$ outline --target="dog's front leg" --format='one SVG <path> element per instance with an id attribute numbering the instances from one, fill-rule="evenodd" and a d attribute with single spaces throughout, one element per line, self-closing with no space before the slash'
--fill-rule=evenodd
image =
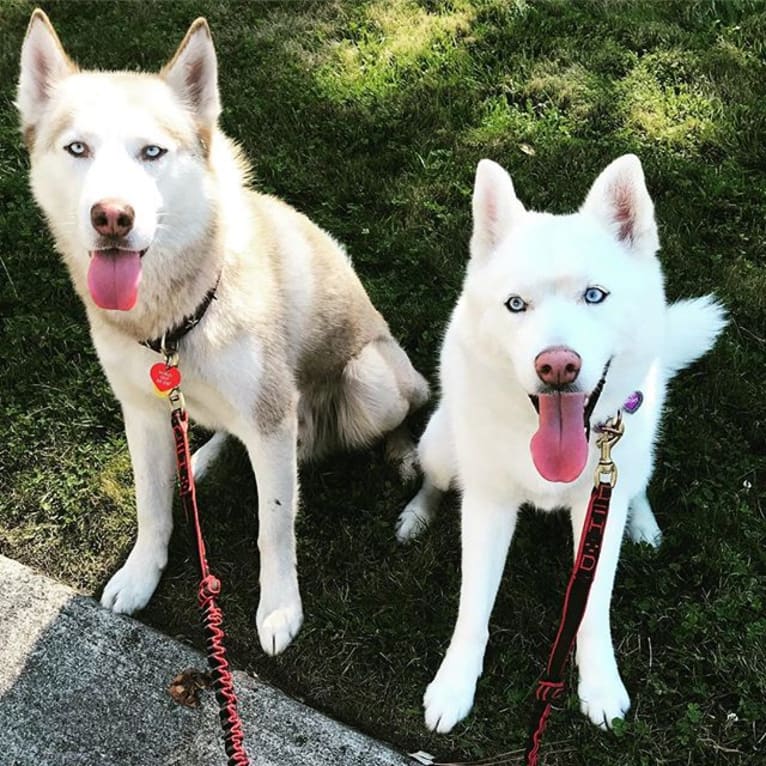
<path id="1" fill-rule="evenodd" d="M 472 707 L 477 679 L 481 674 L 484 654 L 488 637 L 488 623 L 502 575 L 506 557 L 515 526 L 517 515 L 517 508 L 498 503 L 496 499 L 466 489 L 461 510 L 462 576 L 458 616 L 450 646 L 434 679 L 428 687 L 424 696 L 426 727 L 441 733 L 449 732 L 455 724 L 466 716 Z"/>
<path id="2" fill-rule="evenodd" d="M 144 607 L 154 593 L 167 560 L 167 549 L 172 529 L 172 500 L 175 476 L 175 455 L 172 431 L 168 416 L 154 408 L 148 409 L 123 403 L 125 427 L 134 475 L 138 529 L 136 542 L 123 567 L 115 573 L 104 589 L 101 601 L 103 606 L 116 612 L 130 614 Z"/>
<path id="3" fill-rule="evenodd" d="M 261 592 L 256 618 L 260 643 L 265 652 L 271 655 L 278 654 L 287 647 L 299 630 L 303 619 L 296 567 L 296 545 L 294 528 L 298 499 L 297 458 L 296 454 L 297 416 L 295 408 L 291 408 L 281 422 L 268 428 L 258 427 L 245 441 L 255 474 L 258 493 L 258 515 L 259 523 L 258 544 L 260 555 L 260 580 Z"/>
<path id="4" fill-rule="evenodd" d="M 601 728 L 609 728 L 615 718 L 622 719 L 630 706 L 630 700 L 619 673 L 615 657 L 610 628 L 610 604 L 616 569 L 627 517 L 628 500 L 617 487 L 613 493 L 599 561 L 591 588 L 586 609 L 577 637 L 577 661 L 580 677 L 578 691 L 582 712 Z M 582 527 L 587 505 L 585 501 L 573 508 L 571 516 L 572 520 L 575 553 L 579 548 Z"/>

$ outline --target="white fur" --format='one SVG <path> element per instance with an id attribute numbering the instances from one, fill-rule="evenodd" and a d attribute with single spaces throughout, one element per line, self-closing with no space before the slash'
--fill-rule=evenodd
<path id="1" fill-rule="evenodd" d="M 696 359 L 710 347 L 724 325 L 721 307 L 710 297 L 666 307 L 660 266 L 655 256 L 658 242 L 652 206 L 638 158 L 629 155 L 616 160 L 599 175 L 579 213 L 562 216 L 523 211 L 506 172 L 486 159 L 478 165 L 473 205 L 474 223 L 470 260 L 462 294 L 452 314 L 441 351 L 441 400 L 418 446 L 425 483 L 400 517 L 396 534 L 403 541 L 420 533 L 434 515 L 441 493 L 454 483 L 462 492 L 462 582 L 458 616 L 450 647 L 424 698 L 426 725 L 431 729 L 446 733 L 470 711 L 488 637 L 488 623 L 520 505 L 528 502 L 542 509 L 571 507 L 574 546 L 577 550 L 598 454 L 592 430 L 588 463 L 580 477 L 570 484 L 547 482 L 534 467 L 529 445 L 539 421 L 528 396 L 540 390 L 534 362 L 538 353 L 552 346 L 568 346 L 581 356 L 582 368 L 577 382 L 586 393 L 592 391 L 611 359 L 606 385 L 590 422 L 597 425 L 615 414 L 634 389 L 644 392 L 644 404 L 634 415 L 626 415 L 626 432 L 613 454 L 619 469 L 599 566 L 577 641 L 581 709 L 593 722 L 602 727 L 623 716 L 631 703 L 617 669 L 609 626 L 609 605 L 621 541 L 631 505 L 630 535 L 636 540 L 658 545 L 661 535 L 645 495 L 651 473 L 653 447 L 668 379 L 674 371 Z M 610 293 L 602 303 L 586 304 L 583 293 L 593 285 Z M 513 294 L 528 303 L 527 311 L 513 314 L 503 304 Z"/>

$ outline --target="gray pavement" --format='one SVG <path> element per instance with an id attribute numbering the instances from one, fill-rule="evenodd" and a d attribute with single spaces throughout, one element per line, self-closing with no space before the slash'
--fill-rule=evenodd
<path id="1" fill-rule="evenodd" d="M 105 764 L 119 766 L 221 766 L 227 764 L 213 691 L 204 691 L 200 708 L 183 707 L 172 700 L 166 690 L 172 677 L 189 666 L 206 670 L 205 658 L 196 651 L 132 619 L 112 614 L 87 597 L 0 555 L 0 614 L 4 615 L 0 632 L 0 766 L 87 766 Z M 299 703 L 278 690 L 238 671 L 234 675 L 244 726 L 246 746 L 253 766 L 404 766 L 413 760 Z"/>

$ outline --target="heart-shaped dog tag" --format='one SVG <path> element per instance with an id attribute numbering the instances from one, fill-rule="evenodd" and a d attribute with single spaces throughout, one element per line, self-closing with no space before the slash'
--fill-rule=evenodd
<path id="1" fill-rule="evenodd" d="M 179 386 L 181 381 L 181 373 L 177 367 L 170 367 L 160 362 L 153 365 L 150 370 L 150 376 L 154 385 L 156 393 L 161 396 L 167 396 L 171 391 Z"/>

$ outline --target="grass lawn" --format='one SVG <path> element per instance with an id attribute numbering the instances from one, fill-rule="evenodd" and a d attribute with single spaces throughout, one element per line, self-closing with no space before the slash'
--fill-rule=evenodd
<path id="1" fill-rule="evenodd" d="M 207 15 L 218 48 L 225 130 L 242 143 L 254 164 L 259 187 L 287 199 L 347 244 L 366 288 L 419 368 L 433 381 L 440 336 L 460 287 L 470 231 L 470 194 L 476 162 L 488 156 L 508 167 L 521 197 L 529 206 L 563 213 L 577 207 L 600 169 L 622 152 L 641 156 L 660 223 L 668 295 L 673 298 L 716 291 L 731 312 L 731 324 L 713 352 L 674 382 L 650 495 L 666 540 L 658 552 L 626 544 L 613 600 L 613 626 L 622 673 L 634 703 L 627 720 L 615 733 L 601 734 L 579 714 L 573 694 L 552 720 L 546 739 L 546 765 L 752 764 L 766 762 L 766 519 L 764 513 L 766 358 L 766 5 L 762 2 L 549 2 L 389 0 L 263 3 L 199 2 L 42 2 L 73 57 L 87 67 L 159 69 L 196 15 Z M 564 515 L 523 514 L 492 620 L 485 669 L 472 715 L 448 737 L 425 732 L 420 700 L 451 636 L 459 586 L 459 526 L 454 497 L 424 539 L 408 548 L 394 543 L 393 523 L 411 493 L 384 464 L 380 450 L 332 459 L 303 469 L 298 553 L 306 624 L 293 646 L 275 660 L 261 654 L 253 624 L 258 595 L 255 486 L 244 451 L 234 445 L 200 490 L 213 567 L 226 581 L 225 606 L 234 660 L 303 700 L 404 750 L 424 749 L 447 761 L 475 759 L 522 747 L 530 707 L 528 697 L 547 655 L 570 563 L 570 532 Z M 13 106 L 18 54 L 32 4 L 3 0 L 0 17 L 0 551 L 89 592 L 98 592 L 127 554 L 134 535 L 132 480 L 119 410 L 96 362 L 83 313 L 27 188 L 27 163 Z M 167 573 L 142 620 L 192 643 L 202 643 L 195 601 L 196 567 L 180 514 Z"/>

